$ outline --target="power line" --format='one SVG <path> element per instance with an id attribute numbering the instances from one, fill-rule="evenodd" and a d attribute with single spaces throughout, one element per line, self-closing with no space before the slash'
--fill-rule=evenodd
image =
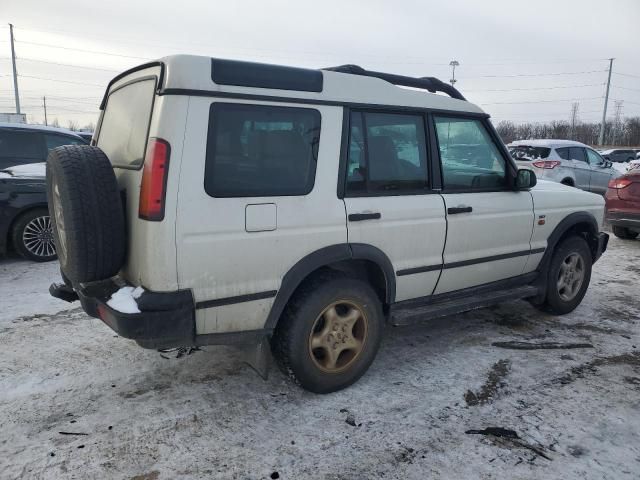
<path id="1" fill-rule="evenodd" d="M 561 86 L 547 87 L 520 88 L 501 89 L 497 89 L 465 90 L 465 92 L 498 92 L 521 91 L 549 90 L 556 89 L 576 88 L 591 87 L 600 86 L 604 86 L 604 83 L 600 83 L 596 84 L 572 85 Z"/>
<path id="2" fill-rule="evenodd" d="M 60 49 L 99 54 L 124 58 L 128 58 L 142 60 L 150 60 L 150 58 L 146 57 L 133 56 L 94 50 L 82 49 L 49 44 L 40 43 L 21 40 L 16 43 L 33 45 Z"/>
<path id="3" fill-rule="evenodd" d="M 640 78 L 640 75 L 631 74 L 619 72 L 613 72 L 614 75 L 626 76 L 627 77 Z"/>
<path id="4" fill-rule="evenodd" d="M 49 78 L 40 77 L 36 76 L 25 75 L 19 74 L 20 77 L 36 79 L 56 82 L 73 84 L 87 86 L 93 86 L 105 88 L 106 87 L 106 83 L 104 84 L 100 84 L 86 83 L 69 81 L 65 80 L 61 80 Z"/>
<path id="5" fill-rule="evenodd" d="M 464 77 L 465 79 L 480 78 L 502 78 L 525 77 L 531 77 L 552 76 L 573 75 L 586 74 L 607 72 L 609 70 L 589 70 L 591 71 L 568 72 L 547 73 L 527 74 L 500 75 L 487 75 L 471 77 Z"/>
<path id="6" fill-rule="evenodd" d="M 617 88 L 627 90 L 635 91 L 639 91 L 640 93 L 640 89 L 627 87 L 623 87 L 618 85 L 612 85 L 613 88 Z"/>
<path id="7" fill-rule="evenodd" d="M 569 102 L 579 101 L 598 100 L 603 97 L 589 97 L 587 98 L 576 98 L 568 99 L 546 100 L 529 101 L 515 102 L 478 102 L 482 105 L 500 105 L 523 104 L 531 104 L 546 103 Z"/>
<path id="8" fill-rule="evenodd" d="M 72 67 L 86 69 L 96 70 L 108 72 L 118 73 L 122 70 L 107 69 L 96 67 L 85 66 L 56 62 L 47 61 L 43 60 L 23 57 L 22 56 L 16 58 L 22 61 L 28 61 L 56 65 L 68 67 Z M 11 59 L 8 57 L 0 57 L 0 59 Z"/>

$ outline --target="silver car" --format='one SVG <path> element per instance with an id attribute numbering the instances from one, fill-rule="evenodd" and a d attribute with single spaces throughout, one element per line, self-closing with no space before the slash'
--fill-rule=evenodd
<path id="1" fill-rule="evenodd" d="M 596 193 L 604 194 L 608 187 L 609 179 L 619 176 L 619 172 L 612 168 L 612 162 L 604 159 L 601 155 L 588 146 L 579 142 L 564 140 L 538 139 L 515 141 L 508 145 L 509 150 L 519 167 L 532 169 L 538 178 L 558 182 Z"/>

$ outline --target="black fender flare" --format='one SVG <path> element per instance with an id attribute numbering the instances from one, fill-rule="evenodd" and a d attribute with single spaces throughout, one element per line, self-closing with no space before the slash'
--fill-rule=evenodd
<path id="1" fill-rule="evenodd" d="M 589 239 L 590 248 L 594 249 L 591 243 L 592 239 L 597 243 L 598 223 L 593 214 L 584 211 L 571 213 L 561 221 L 557 225 L 547 239 L 547 246 L 544 254 L 538 266 L 537 270 L 542 273 L 547 271 L 551 259 L 556 246 L 560 240 L 566 233 L 569 230 L 578 224 L 585 224 L 589 225 L 589 235 L 593 238 Z"/>
<path id="2" fill-rule="evenodd" d="M 395 273 L 391 262 L 385 253 L 377 247 L 368 244 L 354 243 L 349 244 L 345 243 L 328 246 L 315 251 L 307 255 L 294 264 L 284 276 L 273 303 L 265 324 L 265 329 L 270 331 L 274 329 L 284 309 L 297 288 L 311 273 L 322 267 L 341 261 L 358 259 L 371 261 L 380 267 L 384 273 L 386 285 L 386 303 L 390 304 L 394 302 L 396 289 Z"/>

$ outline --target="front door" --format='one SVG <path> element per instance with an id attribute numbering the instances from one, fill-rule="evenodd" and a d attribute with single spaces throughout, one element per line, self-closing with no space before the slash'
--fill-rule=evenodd
<path id="1" fill-rule="evenodd" d="M 591 178 L 591 167 L 588 161 L 584 147 L 569 147 L 568 149 L 569 159 L 571 160 L 573 167 L 575 179 L 575 186 L 578 188 L 589 191 Z"/>
<path id="2" fill-rule="evenodd" d="M 522 274 L 530 252 L 530 242 L 534 219 L 532 195 L 527 191 L 512 191 L 507 180 L 507 160 L 501 152 L 483 120 L 446 115 L 434 117 L 443 173 L 443 194 L 447 215 L 447 234 L 443 270 L 435 292 L 439 294 L 510 278 Z"/>
<path id="3" fill-rule="evenodd" d="M 442 267 L 442 255 L 446 232 L 446 224 L 443 198 L 430 188 L 430 180 L 425 116 L 420 114 L 392 113 L 369 111 L 352 111 L 350 117 L 350 134 L 344 200 L 347 213 L 348 240 L 350 244 L 366 244 L 378 248 L 389 258 L 396 274 L 396 301 L 432 295 Z"/>
<path id="4" fill-rule="evenodd" d="M 586 151 L 589 164 L 591 169 L 590 186 L 590 191 L 601 194 L 606 193 L 610 179 L 613 178 L 615 172 L 613 168 L 607 164 L 603 158 L 597 153 L 597 152 L 587 148 Z"/>

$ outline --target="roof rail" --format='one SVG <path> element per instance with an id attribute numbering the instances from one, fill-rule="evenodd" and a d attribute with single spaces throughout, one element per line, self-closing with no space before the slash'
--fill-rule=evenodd
<path id="1" fill-rule="evenodd" d="M 448 94 L 451 98 L 462 100 L 466 100 L 464 96 L 454 87 L 434 77 L 426 77 L 418 78 L 380 72 L 366 70 L 361 67 L 356 65 L 349 64 L 334 67 L 324 68 L 324 70 L 363 76 L 379 78 L 395 85 L 410 87 L 426 90 L 432 93 L 441 92 Z"/>

